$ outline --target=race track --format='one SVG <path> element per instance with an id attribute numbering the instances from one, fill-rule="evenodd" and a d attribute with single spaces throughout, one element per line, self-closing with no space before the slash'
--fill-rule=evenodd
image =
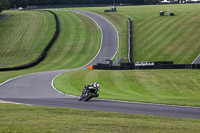
<path id="1" fill-rule="evenodd" d="M 30 74 L 18 77 L 8 81 L 0 85 L 0 99 L 2 100 L 34 105 L 48 106 L 63 107 L 67 107 L 81 109 L 95 110 L 113 112 L 125 113 L 144 114 L 164 116 L 178 117 L 187 118 L 195 118 L 200 119 L 200 108 L 190 107 L 172 106 L 151 104 L 137 103 L 106 100 L 94 99 L 88 102 L 82 102 L 78 101 L 78 98 L 73 96 L 65 95 L 56 91 L 52 86 L 52 81 L 56 76 L 65 72 L 73 71 L 83 69 L 87 69 L 89 64 L 95 64 L 100 61 L 100 57 L 108 57 L 113 58 L 116 53 L 118 49 L 118 34 L 116 30 L 113 25 L 104 18 L 96 14 L 88 12 L 82 11 L 75 11 L 75 12 L 83 14 L 91 18 L 100 27 L 102 34 L 102 41 L 101 48 L 96 57 L 88 64 L 80 68 L 71 70 L 63 70 L 44 72 Z"/>

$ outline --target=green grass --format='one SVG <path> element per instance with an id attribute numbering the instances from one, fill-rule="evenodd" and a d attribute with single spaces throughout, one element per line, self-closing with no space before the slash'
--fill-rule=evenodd
<path id="1" fill-rule="evenodd" d="M 97 25 L 90 19 L 89 18 L 77 13 L 62 11 L 55 11 L 55 12 L 58 16 L 60 23 L 60 34 L 58 38 L 55 42 L 53 46 L 50 50 L 46 59 L 45 60 L 35 67 L 35 69 L 51 70 L 62 69 L 66 69 L 77 68 L 85 65 L 93 59 L 97 53 L 100 47 L 101 41 L 101 33 Z"/>
<path id="2" fill-rule="evenodd" d="M 170 118 L 151 116 L 111 113 L 60 108 L 43 107 L 16 105 L 9 105 L 1 104 L 0 109 L 0 132 L 85 132 L 198 132 L 200 123 L 199 120 Z M 56 79 L 55 85 L 59 88 L 64 88 L 67 93 L 76 95 L 80 95 L 82 89 L 85 84 L 89 84 L 95 81 L 100 81 L 100 98 L 109 98 L 125 100 L 136 101 L 159 103 L 184 105 L 199 106 L 199 75 L 199 70 L 177 70 L 131 71 L 86 71 L 78 71 L 67 73 Z M 39 65 L 26 70 L 6 72 L 0 72 L 0 82 L 16 76 L 28 73 L 60 69 L 80 67 L 92 57 L 88 56 L 89 51 L 84 51 L 88 44 L 92 47 L 89 40 L 84 40 L 85 38 L 93 40 L 95 38 L 87 38 L 92 34 L 96 33 L 97 37 L 94 44 L 97 52 L 100 42 L 100 34 L 99 30 L 92 21 L 88 18 L 83 17 L 82 15 L 69 12 L 55 12 L 58 14 L 62 29 L 60 35 L 53 48 L 49 51 L 47 58 Z M 149 37 L 150 33 L 155 31 L 159 36 L 163 31 L 161 27 L 149 29 L 158 21 L 153 21 L 154 18 L 167 20 L 172 18 L 162 18 L 158 17 L 159 10 L 170 7 L 171 12 L 174 10 L 176 16 L 171 19 L 177 19 L 181 14 L 189 15 L 193 14 L 194 17 L 188 17 L 194 25 L 189 29 L 193 31 L 197 24 L 193 21 L 198 18 L 199 9 L 198 5 L 168 5 L 166 6 L 147 6 L 125 7 L 118 7 L 118 12 L 106 14 L 102 11 L 106 8 L 81 8 L 83 9 L 93 11 L 101 14 L 114 23 L 119 32 L 120 40 L 120 47 L 117 56 L 119 57 L 127 55 L 127 44 L 126 19 L 129 15 L 135 21 L 134 26 L 134 44 L 136 51 L 134 57 L 135 61 L 142 61 L 146 60 L 153 55 L 156 59 L 166 60 L 175 53 L 171 52 L 169 57 L 165 54 L 161 59 L 161 55 L 155 55 L 145 52 L 143 45 L 147 51 L 157 47 L 155 42 L 147 46 L 147 41 L 154 37 L 144 39 L 143 35 Z M 177 56 L 177 61 L 174 63 L 191 62 L 198 54 L 198 39 L 195 35 L 191 36 L 196 43 L 191 46 L 193 50 L 188 49 L 183 56 L 184 58 Z M 76 33 L 81 33 L 75 40 L 74 37 Z M 178 33 L 177 38 L 182 31 L 175 32 L 173 36 Z M 171 48 L 177 45 L 169 43 Z M 10 21 L 14 16 L 4 21 Z M 197 27 L 194 33 L 199 33 Z M 148 25 L 147 21 L 150 21 L 152 25 Z M 77 54 L 72 53 L 73 50 L 77 51 Z M 170 20 L 177 30 L 178 29 L 172 21 Z M 140 55 L 141 50 L 145 55 Z M 53 32 L 55 25 L 52 25 Z M 186 18 L 181 21 L 187 21 Z M 164 46 L 163 42 L 159 44 Z M 46 20 L 44 15 L 42 18 Z M 0 31 L 1 36 L 3 31 Z M 80 43 L 80 46 L 75 45 Z M 187 54 L 190 51 L 190 55 Z M 54 17 L 49 14 L 52 18 Z M 150 32 L 147 34 L 146 31 Z M 186 29 L 181 28 L 186 31 Z"/>
<path id="3" fill-rule="evenodd" d="M 5 12 L 11 14 L 11 17 L 7 19 L 0 23 L 0 37 L 1 35 L 0 42 L 0 66 L 1 68 L 15 66 L 22 64 L 28 63 L 37 58 L 41 53 L 52 37 L 55 31 L 55 22 L 53 19 L 53 15 L 47 12 L 42 13 L 38 11 L 7 11 Z"/>
<path id="4" fill-rule="evenodd" d="M 200 106 L 200 81 L 199 83 L 200 77 L 199 75 L 200 73 L 198 70 L 159 70 L 133 71 L 129 70 L 125 71 L 110 71 L 92 70 L 94 71 L 88 70 L 78 71 L 68 72 L 56 78 L 54 82 L 55 87 L 59 90 L 68 94 L 75 95 L 79 96 L 84 85 L 90 84 L 96 81 L 100 83 L 100 98 L 105 99 L 115 99 L 120 100 L 142 102 L 168 104 L 179 105 L 196 106 Z"/>
<path id="5" fill-rule="evenodd" d="M 48 53 L 47 56 L 43 62 L 36 66 L 31 68 L 19 71 L 4 72 L 0 72 L 0 83 L 16 76 L 25 74 L 30 73 L 45 71 L 62 69 L 77 68 L 82 66 L 88 63 L 95 56 L 99 49 L 101 40 L 101 34 L 99 29 L 92 20 L 82 15 L 71 12 L 59 11 L 55 12 L 58 16 L 60 23 L 60 34 L 58 38 L 55 42 L 53 46 Z M 0 23 L 0 25 L 7 25 L 6 29 L 10 32 L 13 27 L 12 25 L 15 25 L 15 19 L 24 15 L 43 15 L 39 11 L 29 12 L 7 11 L 5 13 L 12 13 L 12 18 L 5 20 L 5 23 Z M 1 49 L 0 49 L 2 56 L 0 58 L 2 61 L 0 64 L 7 64 L 4 62 L 9 62 L 14 60 L 15 56 L 13 56 L 13 60 L 5 55 L 8 60 L 4 60 L 4 54 L 10 51 L 0 44 Z M 20 52 L 23 47 L 18 47 L 14 53 L 12 50 L 12 55 L 19 53 L 21 58 L 25 58 L 23 53 Z M 16 39 L 14 34 L 11 39 L 7 39 L 11 36 L 5 36 L 4 40 L 7 41 L 14 39 Z M 14 41 L 10 41 L 7 45 L 12 48 Z M 50 25 L 49 28 L 54 31 L 55 29 L 55 25 Z M 54 21 L 53 16 L 49 16 L 49 21 Z M 37 50 L 43 50 L 43 46 L 39 46 Z M 4 30 L 0 30 L 0 34 L 4 35 Z M 34 51 L 34 55 L 41 53 Z M 44 41 L 48 42 L 50 40 L 46 39 Z M 17 60 L 13 62 L 17 62 L 21 59 Z M 28 48 L 25 45 L 24 49 Z M 46 46 L 47 42 L 43 45 Z M 52 15 L 49 12 L 48 15 Z M 22 37 L 26 39 L 26 36 Z M 37 37 L 35 41 L 37 42 Z M 21 22 L 28 23 L 23 21 Z M 42 36 L 37 36 L 40 37 Z"/>
<path id="6" fill-rule="evenodd" d="M 152 116 L 144 115 L 140 115 L 124 114 L 104 112 L 72 109 L 61 108 L 49 107 L 43 107 L 20 105 L 16 105 L 0 104 L 0 132 L 4 133 L 27 132 L 31 133 L 46 132 L 55 132 L 64 133 L 68 132 L 73 133 L 79 133 L 77 132 L 83 133 L 87 132 L 96 133 L 106 133 L 111 132 L 109 133 L 123 132 L 121 133 L 141 132 L 149 133 L 156 132 L 165 132 L 169 133 L 180 132 L 194 133 L 200 131 L 200 120 L 190 119 L 185 119 L 165 117 Z"/>
<path id="7" fill-rule="evenodd" d="M 81 9 L 94 12 L 104 16 L 115 25 L 119 33 L 120 44 L 119 51 L 117 55 L 119 57 L 124 56 L 122 57 L 127 58 L 127 21 L 129 16 L 133 22 L 133 58 L 135 62 L 142 61 L 173 61 L 178 64 L 184 64 L 191 63 L 200 53 L 200 41 L 199 37 L 200 31 L 200 8 L 199 4 L 177 4 L 175 5 L 159 5 L 143 6 L 117 7 L 117 13 L 106 13 L 102 12 L 106 9 L 106 7 L 94 8 L 83 8 Z M 160 11 L 167 11 L 168 9 L 176 15 L 172 17 L 160 17 L 159 14 Z"/>
<path id="8" fill-rule="evenodd" d="M 27 63 L 36 58 L 41 52 L 51 39 L 51 36 L 55 30 L 55 23 L 53 15 L 47 13 L 41 13 L 38 11 L 29 11 L 25 12 L 15 11 L 7 11 L 6 13 L 12 14 L 11 18 L 8 19 L 1 23 L 0 24 L 1 29 L 0 35 L 2 36 L 0 40 L 1 42 L 0 61 L 1 67 L 7 67 L 19 64 Z M 99 29 L 94 22 L 90 19 L 82 15 L 70 12 L 59 11 L 55 13 L 57 14 L 60 22 L 60 34 L 58 38 L 49 52 L 47 58 L 34 69 L 50 70 L 71 68 L 75 68 L 80 67 L 88 63 L 95 56 L 99 49 L 101 40 L 101 34 Z M 48 18 L 46 15 L 48 14 Z"/>

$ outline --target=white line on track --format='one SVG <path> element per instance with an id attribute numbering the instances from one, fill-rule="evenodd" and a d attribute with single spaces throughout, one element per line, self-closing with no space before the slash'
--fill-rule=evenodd
<path id="1" fill-rule="evenodd" d="M 113 101 L 117 102 L 132 103 L 140 104 L 149 105 L 158 105 L 172 107 L 190 108 L 196 108 L 200 109 L 200 107 L 185 106 L 175 105 L 169 105 L 161 104 L 145 103 L 138 102 L 122 101 L 118 100 L 104 99 L 96 99 L 98 100 L 102 100 Z M 55 76 L 51 82 L 51 85 L 54 90 L 64 95 L 75 97 L 78 97 L 76 96 L 70 95 L 57 90 L 53 84 L 54 80 L 59 76 L 62 74 L 58 74 L 60 75 Z M 117 53 L 119 46 L 119 39 L 118 32 L 114 25 L 109 21 L 105 18 L 104 17 L 97 14 L 93 13 L 94 14 L 99 16 L 103 18 L 109 22 L 115 29 L 117 33 L 118 41 L 118 45 L 117 50 L 115 54 L 112 59 L 114 58 L 114 57 Z M 34 73 L 30 73 L 32 74 L 27 74 L 15 77 L 8 80 L 0 84 L 0 86 L 1 86 L 11 81 L 21 77 L 33 74 L 36 74 Z M 73 69 L 71 70 L 73 71 L 82 69 L 86 66 L 92 62 L 99 53 L 101 49 L 101 47 L 100 48 L 100 49 L 96 56 L 87 64 L 79 68 Z M 21 104 L 23 103 L 19 103 L 7 101 L 0 100 L 0 103 L 16 104 Z M 101 35 L 102 33 L 102 29 L 100 27 L 91 17 L 87 16 L 88 17 L 90 18 L 97 24 L 101 31 Z M 198 58 L 200 58 L 200 53 L 199 56 L 191 63 L 193 64 L 197 59 Z M 102 46 L 102 40 L 101 42 L 101 46 Z M 67 10 L 66 10 L 64 11 L 69 11 Z M 25 105 L 30 105 L 28 104 L 27 104 Z M 89 12 L 91 13 L 93 12 Z M 103 39 L 103 36 L 102 37 Z"/>
<path id="2" fill-rule="evenodd" d="M 23 104 L 21 103 L 13 102 L 9 101 L 0 100 L 0 103 L 9 104 Z"/>
<path id="3" fill-rule="evenodd" d="M 51 82 L 51 85 L 54 90 L 59 93 L 64 95 L 74 97 L 78 97 L 76 96 L 70 95 L 62 92 L 56 89 L 56 88 L 53 83 L 54 83 L 54 80 L 59 76 L 63 74 L 58 74 L 60 75 L 55 76 Z M 74 69 L 74 71 L 75 71 L 75 70 Z"/>
<path id="4" fill-rule="evenodd" d="M 200 53 L 196 58 L 191 64 L 195 64 L 194 63 L 198 58 L 200 58 Z"/>
<path id="5" fill-rule="evenodd" d="M 83 68 L 90 64 L 93 60 L 94 61 L 100 52 L 103 44 L 102 45 L 103 41 L 103 33 L 101 28 L 95 20 L 88 16 L 84 14 L 82 14 L 89 18 L 93 20 L 93 23 L 94 21 L 99 28 L 101 32 L 101 43 L 100 48 L 97 54 L 96 55 L 90 62 L 85 65 L 79 68 Z M 79 13 L 78 11 L 77 13 Z"/>
<path id="6" fill-rule="evenodd" d="M 138 102 L 122 101 L 118 100 L 104 99 L 97 99 L 100 100 L 112 101 L 117 102 L 132 103 L 138 104 L 149 105 L 158 105 L 171 107 L 175 107 L 188 108 L 196 108 L 200 109 L 200 107 L 185 106 L 175 105 L 170 105 L 160 104 L 146 103 Z M 88 17 L 94 21 L 100 29 L 101 30 L 101 34 L 102 36 L 100 49 L 96 56 L 87 64 L 82 67 L 75 69 L 78 70 L 76 69 L 80 70 L 82 68 L 83 68 L 91 63 L 98 55 L 101 50 L 103 39 L 103 33 L 101 28 L 94 19 L 84 14 L 82 14 Z M 108 22 L 114 27 L 117 34 L 118 41 L 118 45 L 117 50 L 113 57 L 111 58 L 113 59 L 117 53 L 119 48 L 119 35 L 117 30 L 115 26 L 109 21 L 104 17 L 100 15 L 90 12 L 88 12 L 96 15 L 97 15 L 103 18 Z M 79 97 L 77 96 L 75 96 L 64 93 L 56 89 L 56 88 L 53 84 L 54 80 L 61 75 L 63 74 L 60 74 L 55 77 L 54 78 L 51 83 L 52 87 L 53 89 L 54 87 L 54 90 L 64 95 L 75 97 Z M 84 11 L 87 12 L 89 11 Z M 200 55 L 197 57 L 198 58 Z"/>
<path id="7" fill-rule="evenodd" d="M 117 34 L 117 38 L 118 42 L 117 49 L 114 55 L 111 59 L 113 59 L 116 55 L 118 51 L 119 47 L 119 36 L 118 32 L 116 28 L 109 20 L 102 16 L 98 14 L 92 13 L 94 12 L 84 11 L 86 12 L 94 14 L 104 19 L 109 23 L 112 25 L 115 30 Z M 94 20 L 91 18 L 95 23 L 96 23 L 95 20 Z M 97 25 L 100 27 L 98 24 Z"/>
<path id="8" fill-rule="evenodd" d="M 30 73 L 32 74 L 26 74 L 15 77 L 7 80 L 0 84 L 0 86 L 1 86 L 9 82 L 18 78 L 22 78 L 21 77 L 33 74 L 35 73 Z"/>
<path id="9" fill-rule="evenodd" d="M 99 100 L 105 101 L 103 100 L 116 102 L 129 103 L 137 104 L 146 105 L 156 105 L 161 106 L 174 107 L 187 108 L 195 108 L 200 109 L 200 107 L 188 106 L 174 105 L 161 104 L 151 103 L 146 103 L 138 102 L 124 101 L 117 100 L 105 99 L 96 99 Z"/>
<path id="10" fill-rule="evenodd" d="M 96 21 L 92 18 L 91 17 L 84 14 L 83 15 L 89 18 L 94 21 L 99 28 L 101 32 L 101 43 L 100 48 L 98 52 L 94 58 L 87 64 L 79 68 L 76 69 L 80 69 L 83 68 L 87 66 L 93 61 L 94 61 L 99 54 L 101 50 L 103 43 L 102 45 L 103 41 L 103 33 L 102 29 Z M 118 43 L 117 46 L 117 50 L 112 58 L 113 59 L 117 53 L 119 48 L 119 35 L 117 30 L 113 24 L 104 17 L 97 14 L 91 12 L 85 11 L 86 12 L 94 14 L 104 19 L 112 25 L 115 30 L 117 34 Z M 64 95 L 71 96 L 73 95 L 71 95 L 67 94 L 60 91 L 56 89 L 56 88 L 53 83 L 56 78 L 61 75 L 63 74 L 58 74 L 60 75 L 55 76 L 51 82 L 51 85 L 54 90 Z M 76 13 L 79 13 L 79 11 L 76 11 Z M 76 97 L 76 96 L 72 96 L 74 97 Z"/>

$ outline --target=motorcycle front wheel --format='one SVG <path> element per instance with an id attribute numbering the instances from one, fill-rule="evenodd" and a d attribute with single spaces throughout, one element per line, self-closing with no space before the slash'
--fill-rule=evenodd
<path id="1" fill-rule="evenodd" d="M 92 93 L 88 92 L 85 98 L 85 101 L 89 101 L 92 97 Z"/>

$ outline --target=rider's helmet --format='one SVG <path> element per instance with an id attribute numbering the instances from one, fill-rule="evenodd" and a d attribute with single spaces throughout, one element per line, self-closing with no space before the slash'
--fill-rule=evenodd
<path id="1" fill-rule="evenodd" d="M 97 82 L 96 81 L 93 85 L 94 88 L 99 89 L 99 83 Z"/>

